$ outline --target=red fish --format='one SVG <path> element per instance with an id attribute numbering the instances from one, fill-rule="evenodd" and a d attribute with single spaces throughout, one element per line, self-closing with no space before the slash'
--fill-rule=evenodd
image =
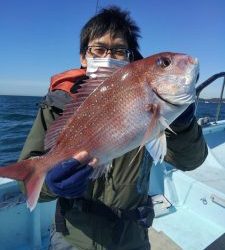
<path id="1" fill-rule="evenodd" d="M 87 151 L 91 157 L 98 158 L 98 164 L 95 169 L 93 177 L 96 178 L 106 169 L 107 164 L 116 158 L 135 148 L 146 145 L 152 156 L 155 161 L 162 160 L 166 153 L 166 144 L 165 129 L 169 128 L 169 124 L 179 116 L 195 98 L 195 84 L 199 68 L 197 59 L 184 54 L 165 52 L 148 57 L 142 60 L 131 63 L 122 68 L 114 69 L 114 73 L 111 69 L 99 69 L 97 75 L 102 77 L 87 80 L 77 94 L 77 99 L 69 104 L 65 110 L 63 116 L 58 119 L 50 128 L 45 139 L 45 148 L 51 150 L 43 156 L 29 159 L 4 167 L 0 168 L 0 176 L 22 181 L 25 185 L 28 205 L 31 210 L 35 207 L 47 172 L 56 164 L 71 157 L 76 154 L 82 151 Z"/>

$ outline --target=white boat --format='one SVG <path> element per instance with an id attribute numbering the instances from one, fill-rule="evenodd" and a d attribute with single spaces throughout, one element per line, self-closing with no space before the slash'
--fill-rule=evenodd
<path id="1" fill-rule="evenodd" d="M 215 121 L 211 122 L 206 118 L 202 118 L 198 121 L 202 126 L 204 135 L 208 146 L 209 152 L 208 156 L 204 163 L 194 171 L 184 172 L 176 170 L 168 164 L 164 162 L 152 168 L 150 193 L 153 197 L 156 217 L 152 228 L 149 232 L 152 246 L 152 250 L 161 249 L 183 249 L 190 250 L 213 249 L 225 249 L 225 120 L 219 120 L 220 110 L 225 82 L 225 72 L 213 76 L 197 87 L 197 97 L 203 89 L 216 79 L 220 77 L 224 78 L 220 101 L 218 107 Z M 0 178 L 0 250 L 31 250 L 48 249 L 50 227 L 54 219 L 55 202 L 39 203 L 32 213 L 27 209 L 25 199 L 19 190 L 16 182 L 9 179 Z"/>

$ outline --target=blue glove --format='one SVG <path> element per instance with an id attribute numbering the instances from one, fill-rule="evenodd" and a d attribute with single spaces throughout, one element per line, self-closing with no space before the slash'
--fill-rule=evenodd
<path id="1" fill-rule="evenodd" d="M 93 169 L 91 166 L 87 165 L 82 166 L 80 162 L 79 161 L 72 158 L 72 159 L 58 163 L 55 167 L 50 170 L 47 175 L 45 181 L 50 190 L 55 194 L 62 197 L 69 198 L 75 198 L 82 197 L 83 194 L 86 189 L 88 181 L 88 177 L 90 176 L 93 171 Z"/>
<path id="2" fill-rule="evenodd" d="M 189 128 L 194 118 L 195 112 L 195 103 L 193 103 L 188 106 L 188 107 L 183 113 L 174 120 L 170 126 L 173 131 L 178 133 L 184 131 Z"/>

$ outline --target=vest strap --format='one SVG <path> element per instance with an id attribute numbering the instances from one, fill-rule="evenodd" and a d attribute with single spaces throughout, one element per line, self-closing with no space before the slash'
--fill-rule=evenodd
<path id="1" fill-rule="evenodd" d="M 66 221 L 64 216 L 64 212 L 61 207 L 60 200 L 61 199 L 58 199 L 56 204 L 55 221 L 56 232 L 61 232 L 64 236 L 69 235 L 69 233 L 68 229 L 66 225 Z"/>
<path id="2" fill-rule="evenodd" d="M 150 227 L 152 224 L 153 220 L 155 216 L 153 206 L 152 200 L 150 196 L 148 196 L 147 202 L 145 205 L 129 210 L 130 209 L 111 208 L 102 203 L 84 199 L 83 198 L 75 199 L 73 203 L 73 208 L 77 208 L 79 210 L 83 212 L 89 213 L 93 213 L 100 216 L 104 216 L 111 220 L 119 219 L 124 220 L 130 220 L 135 221 L 140 225 L 146 228 Z"/>

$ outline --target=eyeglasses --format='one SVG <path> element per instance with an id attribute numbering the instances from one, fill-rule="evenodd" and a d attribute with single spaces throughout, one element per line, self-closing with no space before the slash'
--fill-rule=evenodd
<path id="1" fill-rule="evenodd" d="M 126 60 L 132 60 L 133 56 L 133 52 L 131 50 L 124 48 L 108 48 L 101 46 L 88 46 L 87 51 L 89 53 L 93 56 L 101 57 L 105 57 L 108 53 L 110 51 L 113 58 L 121 60 L 125 59 Z"/>

